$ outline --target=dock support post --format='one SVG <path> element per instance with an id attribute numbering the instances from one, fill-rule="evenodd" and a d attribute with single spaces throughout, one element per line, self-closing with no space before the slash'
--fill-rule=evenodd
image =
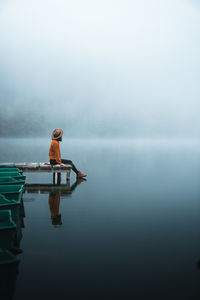
<path id="1" fill-rule="evenodd" d="M 55 179 L 56 175 L 55 177 L 55 172 L 53 172 L 53 183 L 55 186 Z"/>
<path id="2" fill-rule="evenodd" d="M 66 175 L 66 181 L 69 181 L 70 179 L 70 177 L 71 169 L 69 170 L 67 170 Z"/>
<path id="3" fill-rule="evenodd" d="M 61 183 L 61 173 L 59 171 L 57 174 L 57 184 L 60 185 Z"/>

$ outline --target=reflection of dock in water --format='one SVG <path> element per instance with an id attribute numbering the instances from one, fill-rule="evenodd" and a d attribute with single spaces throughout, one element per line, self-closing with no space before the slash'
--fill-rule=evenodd
<path id="1" fill-rule="evenodd" d="M 46 194 L 52 191 L 61 191 L 62 194 L 70 194 L 72 193 L 71 186 L 66 184 L 62 184 L 58 186 L 51 184 L 26 184 L 24 187 L 24 191 L 28 193 L 35 193 Z"/>
<path id="2" fill-rule="evenodd" d="M 77 186 L 81 184 L 83 182 L 87 180 L 85 179 L 78 178 L 71 186 L 69 181 L 65 184 L 61 184 L 57 185 L 53 184 L 26 184 L 24 187 L 25 195 L 26 193 L 31 194 L 49 194 L 48 202 L 51 215 L 51 221 L 53 226 L 57 227 L 62 225 L 62 221 L 61 214 L 59 211 L 60 203 L 61 199 L 61 195 L 66 195 L 70 196 Z"/>
<path id="3" fill-rule="evenodd" d="M 24 188 L 24 192 L 27 193 L 33 193 L 47 194 L 47 193 L 60 191 L 61 193 L 61 195 L 68 194 L 72 194 L 72 193 L 79 184 L 87 180 L 85 179 L 78 178 L 71 186 L 69 181 L 65 184 L 61 184 L 57 185 L 53 184 L 25 184 Z"/>

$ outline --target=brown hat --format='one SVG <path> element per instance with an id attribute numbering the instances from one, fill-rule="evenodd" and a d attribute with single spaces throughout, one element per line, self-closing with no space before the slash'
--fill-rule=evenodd
<path id="1" fill-rule="evenodd" d="M 52 133 L 52 134 L 51 138 L 55 140 L 59 139 L 63 134 L 63 130 L 61 129 L 55 129 Z"/>

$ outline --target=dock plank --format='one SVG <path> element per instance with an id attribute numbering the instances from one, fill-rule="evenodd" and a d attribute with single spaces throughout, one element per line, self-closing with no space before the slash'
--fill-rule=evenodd
<path id="1" fill-rule="evenodd" d="M 11 168 L 15 167 L 25 171 L 48 171 L 53 172 L 57 171 L 61 172 L 65 172 L 72 169 L 71 165 L 64 165 L 66 166 L 56 165 L 52 166 L 52 165 L 45 163 L 2 163 L 0 164 L 0 168 L 2 167 L 6 167 Z"/>
<path id="2" fill-rule="evenodd" d="M 0 168 L 7 167 L 7 168 L 11 168 L 15 167 L 20 169 L 25 172 L 49 172 L 53 173 L 53 183 L 55 183 L 56 179 L 56 174 L 57 176 L 57 183 L 60 184 L 61 182 L 61 173 L 65 173 L 66 175 L 66 180 L 69 181 L 72 167 L 71 165 L 53 165 L 53 166 L 48 163 L 40 162 L 41 163 L 36 162 L 28 163 L 24 162 L 22 163 L 0 163 Z"/>

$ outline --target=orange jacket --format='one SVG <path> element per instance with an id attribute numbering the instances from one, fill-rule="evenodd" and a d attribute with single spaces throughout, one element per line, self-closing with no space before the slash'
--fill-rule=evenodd
<path id="1" fill-rule="evenodd" d="M 51 145 L 49 151 L 49 159 L 56 160 L 58 164 L 61 164 L 61 155 L 59 141 L 55 140 L 52 140 Z"/>

